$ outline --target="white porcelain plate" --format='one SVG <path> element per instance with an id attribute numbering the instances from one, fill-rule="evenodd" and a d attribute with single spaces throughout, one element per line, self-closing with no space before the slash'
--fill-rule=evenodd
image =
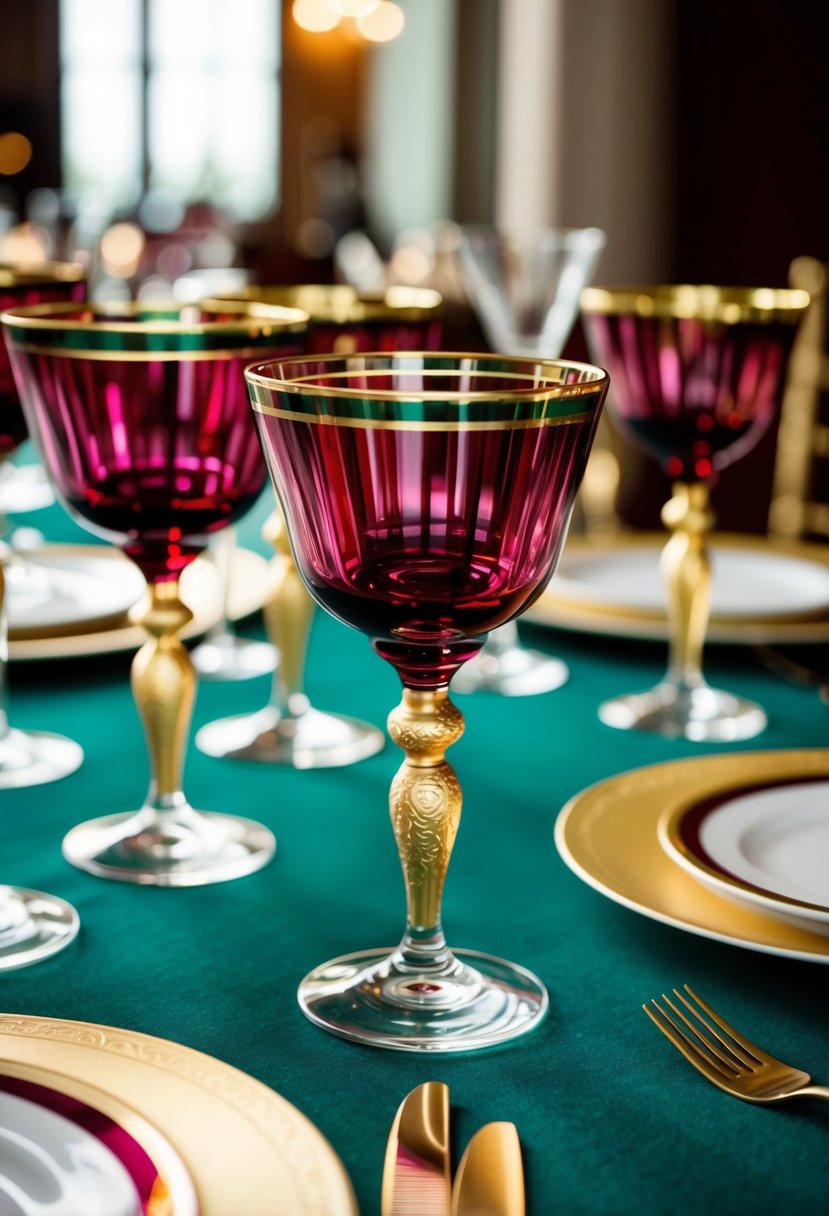
<path id="1" fill-rule="evenodd" d="M 733 791 L 728 794 L 666 811 L 658 826 L 660 841 L 670 856 L 708 887 L 736 901 L 820 933 L 829 934 L 829 780 L 799 780 Z"/>
<path id="2" fill-rule="evenodd" d="M 713 541 L 711 548 L 712 582 L 711 615 L 715 618 L 756 619 L 809 616 L 829 613 L 829 566 L 776 551 L 770 545 L 767 549 L 720 547 Z M 643 612 L 660 613 L 664 611 L 665 591 L 659 573 L 659 549 L 651 543 L 626 545 L 622 548 L 565 551 L 549 591 L 559 599 L 598 607 L 627 608 Z"/>
<path id="3" fill-rule="evenodd" d="M 62 630 L 73 631 L 81 627 L 118 619 L 140 600 L 145 590 L 145 583 L 139 569 L 115 550 L 102 546 L 56 546 L 42 547 L 11 563 L 7 571 L 9 626 L 10 635 L 30 636 Z"/>

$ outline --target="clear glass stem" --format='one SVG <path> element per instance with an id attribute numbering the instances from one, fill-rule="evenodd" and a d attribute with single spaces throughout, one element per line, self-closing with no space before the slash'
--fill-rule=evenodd
<path id="1" fill-rule="evenodd" d="M 661 515 L 662 521 L 672 534 L 662 553 L 660 567 L 667 594 L 667 613 L 669 628 L 669 656 L 667 680 L 682 689 L 699 688 L 704 682 L 702 674 L 702 653 L 710 613 L 711 571 L 706 541 L 714 523 L 714 516 L 709 506 L 709 489 L 703 482 L 690 484 L 678 483 L 673 487 L 674 495 L 664 507 Z"/>
<path id="2" fill-rule="evenodd" d="M 211 537 L 208 551 L 215 568 L 220 591 L 221 603 L 221 617 L 210 628 L 205 636 L 208 641 L 214 641 L 234 632 L 229 613 L 229 603 L 232 559 L 236 541 L 235 528 L 229 527 Z"/>
<path id="3" fill-rule="evenodd" d="M 501 656 L 520 644 L 517 624 L 515 620 L 511 620 L 491 632 L 487 637 L 486 648 L 489 654 L 496 657 Z"/>
<path id="4" fill-rule="evenodd" d="M 136 654 L 132 664 L 131 679 L 134 698 L 143 724 L 148 747 L 152 778 L 145 807 L 161 814 L 187 806 L 182 790 L 182 778 L 185 749 L 196 689 L 196 674 L 188 652 L 177 634 L 192 617 L 192 613 L 181 600 L 177 581 L 151 584 L 149 589 L 150 603 L 140 621 L 150 637 Z"/>
<path id="5" fill-rule="evenodd" d="M 405 759 L 390 788 L 390 813 L 404 875 L 407 903 L 406 930 L 395 957 L 396 969 L 424 975 L 431 971 L 442 974 L 455 963 L 446 945 L 441 922 L 441 901 L 445 877 L 461 814 L 462 797 L 457 775 L 445 759 L 446 749 L 461 737 L 464 727 L 463 715 L 449 700 L 447 687 L 431 690 L 404 689 L 401 704 L 388 716 L 389 735 L 405 752 Z"/>
<path id="6" fill-rule="evenodd" d="M 286 531 L 279 514 L 275 512 L 266 523 L 263 533 L 276 548 L 277 554 L 273 564 L 274 574 L 272 587 L 263 609 L 265 624 L 269 639 L 276 648 L 279 655 L 279 665 L 274 675 L 271 704 L 284 717 L 298 717 L 308 709 L 309 702 L 304 690 L 304 672 L 309 637 L 315 606 L 300 577 L 292 556 Z"/>

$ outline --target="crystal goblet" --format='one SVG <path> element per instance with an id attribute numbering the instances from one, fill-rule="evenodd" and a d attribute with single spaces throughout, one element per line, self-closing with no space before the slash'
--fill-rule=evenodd
<path id="1" fill-rule="evenodd" d="M 276 847 L 271 833 L 260 824 L 231 815 L 195 811 L 180 787 L 184 753 L 196 682 L 193 665 L 177 633 L 193 615 L 179 597 L 178 577 L 206 546 L 209 537 L 241 516 L 259 496 L 266 473 L 249 409 L 242 369 L 254 357 L 294 348 L 307 320 L 300 311 L 247 307 L 225 322 L 207 321 L 195 305 L 46 305 L 2 315 L 16 379 L 31 430 L 60 500 L 86 529 L 117 544 L 138 566 L 148 582 L 148 599 L 139 619 L 150 637 L 132 661 L 132 687 L 149 748 L 152 778 L 146 801 L 138 811 L 111 815 L 74 827 L 64 840 L 64 854 L 73 864 L 100 876 L 155 885 L 194 885 L 235 878 L 265 865 Z"/>
<path id="2" fill-rule="evenodd" d="M 301 769 L 350 765 L 377 753 L 384 745 L 384 734 L 375 727 L 350 716 L 320 711 L 311 704 L 305 692 L 305 660 L 314 608 L 298 574 L 277 512 L 266 524 L 265 536 L 275 547 L 273 586 L 264 610 L 268 634 L 281 656 L 268 704 L 257 712 L 214 721 L 199 729 L 195 745 L 211 756 L 281 764 Z M 304 351 L 310 354 L 352 354 L 367 350 L 434 349 L 439 343 L 441 296 L 432 290 L 394 287 L 381 294 L 360 293 L 350 286 L 303 285 L 289 286 L 253 286 L 202 304 L 219 315 L 230 301 L 242 299 L 277 306 L 298 307 L 310 316 Z"/>
<path id="3" fill-rule="evenodd" d="M 4 702 L 8 596 L 17 588 L 18 594 L 29 594 L 33 580 L 23 560 L 10 553 L 3 541 L 4 530 L 3 510 L 25 509 L 27 503 L 18 499 L 15 489 L 16 476 L 6 479 L 7 459 L 27 437 L 26 423 L 4 343 L 0 340 L 0 480 L 2 503 L 0 510 L 0 789 L 25 787 L 55 780 L 74 772 L 83 761 L 83 752 L 77 743 L 62 736 L 44 732 L 24 732 L 9 725 Z M 83 267 L 67 263 L 0 264 L 0 309 L 51 301 L 84 300 L 86 289 Z M 36 594 L 48 594 L 48 590 L 37 586 Z"/>
<path id="4" fill-rule="evenodd" d="M 599 228 L 510 231 L 478 225 L 461 228 L 459 249 L 461 277 L 470 302 L 481 323 L 491 350 L 514 356 L 559 358 L 577 315 L 580 291 L 589 282 L 605 243 L 605 233 Z M 562 660 L 520 644 L 517 626 L 514 621 L 493 632 L 481 652 L 456 675 L 453 690 L 466 693 L 484 690 L 508 696 L 536 695 L 555 690 L 565 683 L 570 672 Z"/>
<path id="5" fill-rule="evenodd" d="M 714 523 L 708 495 L 719 473 L 750 450 L 776 415 L 796 326 L 810 300 L 805 292 L 680 285 L 648 288 L 586 289 L 582 295 L 583 322 L 595 357 L 608 367 L 613 378 L 612 415 L 622 433 L 656 460 L 674 481 L 673 497 L 662 510 L 662 521 L 671 533 L 660 562 L 666 589 L 670 642 L 667 674 L 652 690 L 611 699 L 600 706 L 599 716 L 606 724 L 622 729 L 637 729 L 694 741 L 717 742 L 751 738 L 765 728 L 765 711 L 755 703 L 709 686 L 702 675 L 702 653 L 709 612 L 711 573 L 706 541 Z"/>
<path id="6" fill-rule="evenodd" d="M 405 932 L 398 949 L 361 951 L 326 963 L 308 975 L 299 988 L 300 1005 L 311 1020 L 338 1035 L 393 1049 L 460 1051 L 487 1046 L 524 1034 L 544 1015 L 548 998 L 542 982 L 519 966 L 476 952 L 451 953 L 441 930 L 440 897 L 461 810 L 460 785 L 444 754 L 463 731 L 463 717 L 447 696 L 452 675 L 481 648 L 486 632 L 525 610 L 541 592 L 555 567 L 608 382 L 605 372 L 586 365 L 469 355 L 398 352 L 286 361 L 246 369 L 255 417 L 300 574 L 312 595 L 331 615 L 368 635 L 377 654 L 395 667 L 403 684 L 403 700 L 388 718 L 389 732 L 407 757 L 392 784 L 389 804 L 406 884 L 408 914 Z"/>

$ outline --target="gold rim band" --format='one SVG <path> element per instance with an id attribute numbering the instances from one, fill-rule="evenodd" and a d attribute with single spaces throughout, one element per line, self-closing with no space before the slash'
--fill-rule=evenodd
<path id="1" fill-rule="evenodd" d="M 700 285 L 681 284 L 677 285 L 632 286 L 614 288 L 588 287 L 581 292 L 580 307 L 583 312 L 602 315 L 632 315 L 644 317 L 709 320 L 730 324 L 752 321 L 759 323 L 783 322 L 794 324 L 811 301 L 807 292 L 799 290 L 763 288 L 735 288 Z"/>
<path id="2" fill-rule="evenodd" d="M 356 429 L 429 432 L 494 431 L 537 429 L 545 427 L 566 425 L 586 420 L 586 413 L 531 419 L 485 420 L 431 421 L 356 418 L 308 413 L 281 409 L 252 400 L 252 407 L 255 412 L 289 421 Z"/>
<path id="3" fill-rule="evenodd" d="M 263 343 L 255 347 L 170 351 L 98 350 L 86 350 L 69 347 L 45 346 L 14 341 L 14 349 L 25 353 L 61 359 L 65 358 L 107 362 L 144 362 L 148 363 L 163 362 L 205 362 L 235 359 L 250 360 L 261 355 L 263 346 L 267 345 L 267 338 L 263 338 Z"/>

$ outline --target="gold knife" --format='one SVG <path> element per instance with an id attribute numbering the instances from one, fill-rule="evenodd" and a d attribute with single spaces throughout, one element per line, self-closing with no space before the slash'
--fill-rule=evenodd
<path id="1" fill-rule="evenodd" d="M 508 1122 L 493 1122 L 482 1127 L 474 1136 L 467 1147 L 456 1175 L 451 1206 L 451 1216 L 525 1216 L 525 1192 L 521 1151 L 516 1126 Z"/>
<path id="2" fill-rule="evenodd" d="M 450 1216 L 449 1090 L 446 1084 L 439 1082 L 426 1082 L 415 1089 L 404 1099 L 397 1112 L 388 1139 L 383 1176 L 381 1198 L 382 1216 Z"/>

